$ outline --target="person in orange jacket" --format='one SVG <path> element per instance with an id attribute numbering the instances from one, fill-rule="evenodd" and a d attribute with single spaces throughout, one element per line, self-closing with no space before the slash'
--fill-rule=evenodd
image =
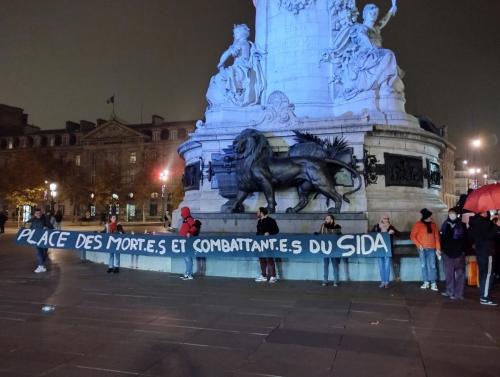
<path id="1" fill-rule="evenodd" d="M 440 234 L 437 226 L 432 217 L 432 212 L 425 208 L 420 211 L 422 216 L 421 220 L 415 223 L 412 228 L 410 236 L 412 241 L 418 249 L 422 272 L 422 277 L 423 283 L 421 289 L 430 289 L 434 291 L 438 291 L 437 282 L 436 255 L 440 258 L 441 254 Z"/>

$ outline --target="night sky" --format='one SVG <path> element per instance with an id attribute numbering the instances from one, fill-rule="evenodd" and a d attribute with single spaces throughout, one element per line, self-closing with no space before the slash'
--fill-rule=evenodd
<path id="1" fill-rule="evenodd" d="M 148 122 L 152 114 L 159 114 L 169 121 L 198 119 L 203 117 L 205 105 L 204 96 L 210 76 L 215 73 L 219 56 L 231 42 L 233 23 L 247 23 L 253 30 L 254 8 L 250 0 L 0 0 L 0 103 L 21 107 L 30 115 L 30 122 L 44 129 L 64 127 L 65 120 L 108 118 L 111 111 L 105 100 L 115 93 L 117 115 L 129 123 Z M 450 140 L 458 147 L 458 155 L 466 157 L 467 140 L 479 135 L 488 143 L 481 152 L 482 159 L 500 168 L 500 158 L 494 154 L 500 132 L 500 1 L 484 0 L 399 0 L 399 13 L 383 31 L 384 47 L 395 51 L 400 66 L 404 69 L 408 113 L 427 115 L 439 126 L 449 125 Z M 391 1 L 375 1 L 386 12 Z M 369 1 L 358 1 L 359 9 Z"/>

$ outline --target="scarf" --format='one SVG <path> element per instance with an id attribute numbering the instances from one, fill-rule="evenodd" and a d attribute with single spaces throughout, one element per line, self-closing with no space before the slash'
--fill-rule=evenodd
<path id="1" fill-rule="evenodd" d="M 421 222 L 426 225 L 427 229 L 427 233 L 430 234 L 432 234 L 432 222 L 427 222 L 423 220 L 425 219 L 421 219 Z"/>
<path id="2" fill-rule="evenodd" d="M 337 224 L 336 226 L 335 222 L 330 223 L 332 224 L 325 223 L 323 224 L 326 229 L 336 229 Z"/>
<path id="3" fill-rule="evenodd" d="M 381 219 L 380 222 L 378 224 L 380 231 L 381 232 L 388 232 L 391 226 L 390 222 L 384 223 Z"/>

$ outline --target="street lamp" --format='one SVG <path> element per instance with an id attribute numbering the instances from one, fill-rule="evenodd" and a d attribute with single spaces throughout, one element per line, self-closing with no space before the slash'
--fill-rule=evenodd
<path id="1" fill-rule="evenodd" d="M 463 165 L 467 165 L 468 164 L 468 160 L 464 160 L 463 163 Z"/>
<path id="2" fill-rule="evenodd" d="M 478 148 L 481 147 L 481 139 L 477 138 L 479 139 L 476 139 L 472 140 L 471 144 L 474 148 Z"/>
<path id="3" fill-rule="evenodd" d="M 49 187 L 50 191 L 51 201 L 51 212 L 54 212 L 55 198 L 57 195 L 57 184 L 55 183 L 50 183 Z"/>
<path id="4" fill-rule="evenodd" d="M 165 214 L 166 208 L 165 200 L 166 194 L 165 196 L 166 187 L 166 183 L 168 180 L 170 173 L 168 169 L 164 169 L 160 174 L 159 176 L 160 180 L 162 183 L 161 189 L 162 203 L 162 219 Z"/>

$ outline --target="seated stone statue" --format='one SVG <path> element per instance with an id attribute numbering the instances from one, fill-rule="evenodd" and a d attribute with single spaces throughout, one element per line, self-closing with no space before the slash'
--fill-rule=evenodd
<path id="1" fill-rule="evenodd" d="M 259 104 L 261 95 L 265 86 L 265 82 L 260 62 L 261 53 L 252 42 L 248 41 L 250 30 L 245 24 L 235 25 L 233 32 L 234 36 L 234 43 L 223 53 L 217 66 L 219 72 L 211 78 L 208 90 L 206 96 L 210 108 L 216 108 L 222 105 L 242 107 Z M 233 64 L 225 68 L 225 63 L 229 58 L 233 58 Z"/>
<path id="2" fill-rule="evenodd" d="M 397 9 L 394 0 L 393 5 L 385 17 L 377 23 L 379 8 L 373 4 L 366 5 L 363 11 L 363 24 L 357 23 L 345 25 L 335 36 L 333 43 L 333 48 L 329 55 L 329 59 L 334 65 L 334 82 L 337 88 L 336 95 L 348 100 L 352 99 L 362 92 L 375 91 L 377 95 L 382 96 L 397 94 L 404 97 L 404 85 L 401 78 L 403 73 L 398 67 L 394 53 L 387 49 L 382 48 L 381 30 L 395 13 Z"/>

